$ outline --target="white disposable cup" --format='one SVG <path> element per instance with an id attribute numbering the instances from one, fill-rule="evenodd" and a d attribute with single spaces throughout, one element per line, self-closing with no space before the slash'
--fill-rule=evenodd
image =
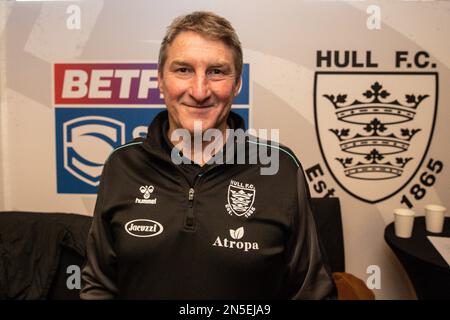
<path id="1" fill-rule="evenodd" d="M 404 238 L 411 238 L 414 222 L 415 214 L 412 210 L 404 208 L 398 208 L 394 210 L 394 215 L 395 233 L 397 237 Z"/>
<path id="2" fill-rule="evenodd" d="M 435 233 L 440 233 L 443 231 L 443 227 L 445 218 L 445 214 L 446 208 L 442 206 L 438 205 L 431 204 L 425 206 L 425 210 L 426 228 L 427 231 Z"/>

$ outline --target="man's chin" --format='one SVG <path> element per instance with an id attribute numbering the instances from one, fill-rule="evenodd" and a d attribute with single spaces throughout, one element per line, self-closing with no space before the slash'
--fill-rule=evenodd
<path id="1" fill-rule="evenodd" d="M 215 122 L 210 120 L 211 119 L 192 118 L 182 124 L 184 128 L 188 130 L 189 132 L 194 133 L 194 131 L 204 132 L 206 130 L 210 128 L 214 128 L 214 126 Z"/>
<path id="2" fill-rule="evenodd" d="M 196 123 L 189 126 L 185 127 L 189 132 L 191 135 L 198 134 L 204 134 L 205 132 L 206 131 L 210 129 L 214 129 L 214 126 L 212 125 L 208 125 L 199 121 L 196 122 Z"/>

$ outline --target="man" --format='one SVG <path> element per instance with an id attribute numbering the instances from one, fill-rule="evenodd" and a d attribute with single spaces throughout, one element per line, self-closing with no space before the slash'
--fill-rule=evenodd
<path id="1" fill-rule="evenodd" d="M 322 259 L 308 198 L 308 192 L 303 173 L 298 161 L 290 150 L 270 142 L 261 142 L 254 138 L 240 139 L 230 131 L 244 128 L 243 119 L 230 111 L 232 101 L 239 91 L 243 63 L 241 46 L 235 31 L 227 20 L 212 13 L 196 12 L 176 19 L 169 27 L 160 49 L 158 78 L 159 86 L 168 110 L 160 113 L 149 126 L 147 139 L 138 139 L 115 150 L 105 163 L 93 220 L 87 243 L 87 260 L 82 272 L 83 286 L 80 297 L 87 299 L 318 299 L 334 297 L 335 290 L 331 276 Z M 252 163 L 248 160 L 263 147 L 268 147 L 271 154 L 277 154 L 278 169 L 275 174 L 263 175 L 261 162 Z M 199 148 L 195 148 L 195 138 L 210 130 L 220 133 L 214 141 L 202 140 Z M 245 164 L 237 163 L 239 149 L 245 152 Z M 204 152 L 212 143 L 216 144 L 212 152 Z M 186 132 L 191 137 L 186 142 Z"/>

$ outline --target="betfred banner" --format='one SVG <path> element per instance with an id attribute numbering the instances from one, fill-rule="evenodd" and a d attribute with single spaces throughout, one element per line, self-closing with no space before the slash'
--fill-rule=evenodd
<path id="1" fill-rule="evenodd" d="M 54 65 L 54 100 L 56 105 L 72 105 L 76 104 L 91 105 L 121 105 L 125 104 L 138 105 L 163 105 L 164 101 L 160 95 L 157 82 L 157 63 L 80 63 L 64 64 L 58 63 Z M 243 64 L 242 86 L 239 94 L 233 101 L 234 105 L 249 105 L 249 64 Z"/>
<path id="2" fill-rule="evenodd" d="M 165 109 L 164 101 L 160 95 L 157 83 L 157 63 L 56 63 L 53 68 L 56 142 L 57 194 L 96 194 L 99 183 L 104 162 L 115 149 L 136 138 L 146 136 L 148 126 L 156 115 Z M 240 114 L 243 118 L 247 127 L 249 127 L 249 65 L 244 63 L 241 89 L 238 96 L 234 100 L 233 112 Z"/>

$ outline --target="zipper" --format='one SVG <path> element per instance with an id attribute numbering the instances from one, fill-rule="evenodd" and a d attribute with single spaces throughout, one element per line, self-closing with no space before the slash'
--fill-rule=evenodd
<path id="1" fill-rule="evenodd" d="M 185 229 L 191 231 L 195 231 L 196 223 L 194 212 L 195 186 L 199 185 L 200 181 L 206 173 L 214 169 L 216 167 L 213 167 L 199 174 L 197 179 L 194 183 L 194 185 L 189 187 L 188 192 L 188 208 L 187 213 L 185 217 L 184 226 Z"/>
<path id="2" fill-rule="evenodd" d="M 193 231 L 195 228 L 195 223 L 193 207 L 194 197 L 195 191 L 193 187 L 190 187 L 188 193 L 188 209 L 187 214 L 185 218 L 185 223 L 184 225 L 185 229 Z"/>

